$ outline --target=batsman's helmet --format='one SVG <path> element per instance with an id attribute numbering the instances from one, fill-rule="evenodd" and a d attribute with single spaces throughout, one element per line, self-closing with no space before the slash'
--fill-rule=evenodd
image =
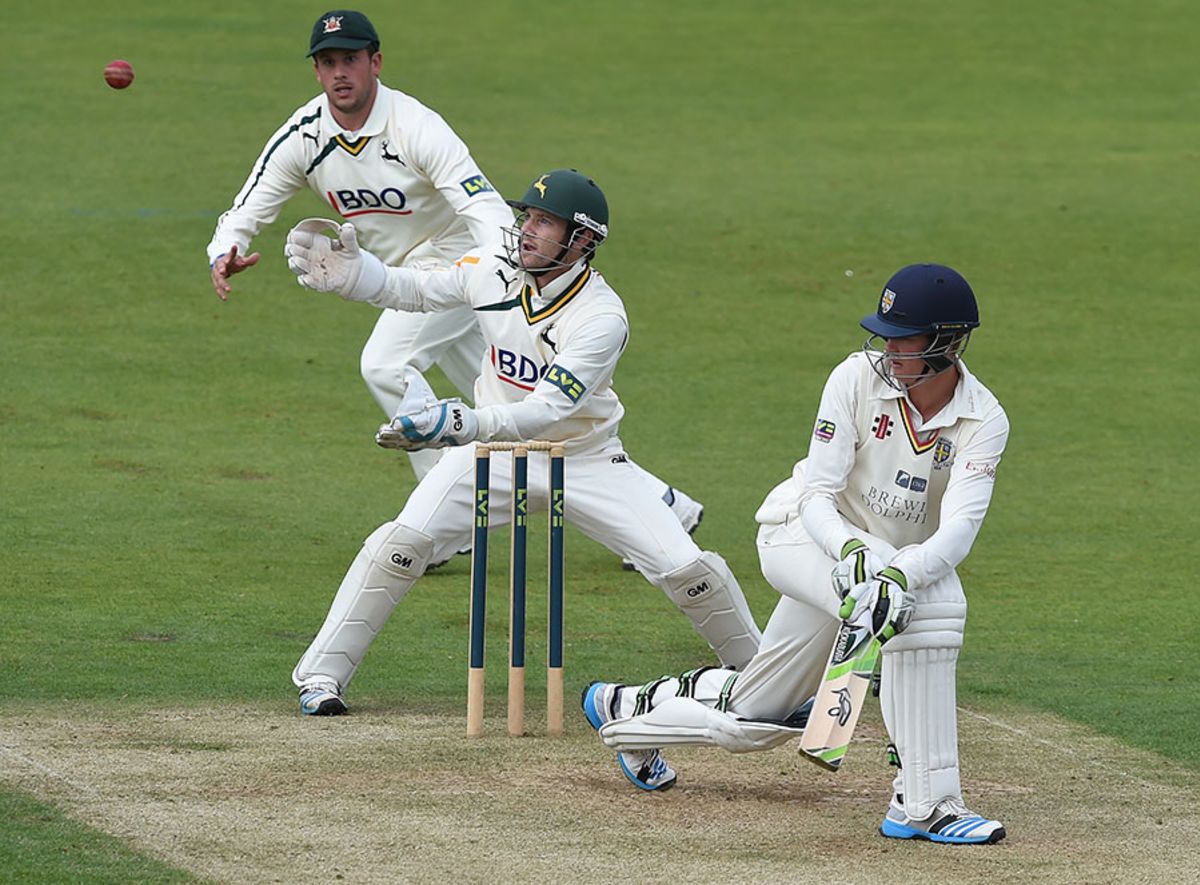
<path id="1" fill-rule="evenodd" d="M 967 281 L 955 269 L 939 264 L 913 264 L 900 269 L 888 280 L 880 296 L 876 312 L 862 319 L 861 326 L 873 334 L 864 345 L 864 350 L 875 357 L 873 363 L 882 377 L 895 387 L 902 381 L 892 374 L 881 340 L 926 334 L 930 336 L 930 345 L 921 354 L 910 354 L 908 358 L 924 358 L 929 373 L 936 374 L 948 369 L 965 350 L 971 331 L 980 325 L 976 299 Z"/>

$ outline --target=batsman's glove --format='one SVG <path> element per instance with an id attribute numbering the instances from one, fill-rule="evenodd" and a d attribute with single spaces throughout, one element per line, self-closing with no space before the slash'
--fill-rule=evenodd
<path id="1" fill-rule="evenodd" d="M 300 222 L 289 231 L 284 250 L 289 269 L 297 275 L 298 283 L 309 289 L 325 292 L 334 291 L 347 300 L 370 301 L 381 292 L 386 281 L 386 268 L 382 261 L 358 245 L 356 231 L 353 225 L 320 218 L 309 218 Z"/>
<path id="2" fill-rule="evenodd" d="M 833 588 L 839 599 L 844 600 L 854 586 L 870 580 L 886 566 L 882 559 L 871 551 L 863 541 L 853 538 L 844 544 L 840 552 L 841 559 L 834 567 L 831 574 Z"/>
<path id="3" fill-rule="evenodd" d="M 424 407 L 411 413 L 397 415 L 391 422 L 380 427 L 376 435 L 376 442 L 380 447 L 410 451 L 463 445 L 476 439 L 478 435 L 478 419 L 474 411 L 457 398 L 431 401 Z"/>
<path id="4" fill-rule="evenodd" d="M 901 570 L 892 566 L 886 566 L 872 580 L 858 584 L 851 588 L 838 612 L 839 616 L 850 623 L 868 626 L 879 641 L 884 643 L 909 625 L 915 611 L 915 602 L 907 590 L 907 578 Z"/>

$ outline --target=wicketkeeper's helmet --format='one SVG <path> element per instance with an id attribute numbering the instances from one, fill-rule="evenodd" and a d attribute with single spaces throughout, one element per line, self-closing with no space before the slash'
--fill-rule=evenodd
<path id="1" fill-rule="evenodd" d="M 930 335 L 930 345 L 921 353 L 907 356 L 923 358 L 932 375 L 945 371 L 965 351 L 971 331 L 980 325 L 977 303 L 971 287 L 959 273 L 948 266 L 936 264 L 914 264 L 902 268 L 889 279 L 880 296 L 877 311 L 861 320 L 861 326 L 873 334 L 864 345 L 864 350 L 875 357 L 874 364 L 881 376 L 894 386 L 899 386 L 889 367 L 880 339 L 901 338 L 924 334 Z"/>
<path id="2" fill-rule="evenodd" d="M 508 200 L 508 204 L 521 211 L 537 208 L 592 231 L 597 235 L 598 241 L 607 237 L 609 213 L 607 202 L 603 193 L 593 180 L 573 169 L 559 169 L 539 176 L 531 185 L 521 200 Z"/>
<path id="3" fill-rule="evenodd" d="M 573 169 L 559 169 L 543 174 L 533 181 L 522 199 L 505 201 L 524 215 L 531 209 L 538 209 L 568 221 L 567 235 L 559 261 L 569 251 L 582 231 L 591 231 L 591 241 L 585 250 L 585 255 L 590 258 L 599 244 L 607 237 L 609 214 L 606 198 L 594 180 Z M 522 217 L 511 232 L 510 243 L 510 259 L 515 259 L 517 244 Z"/>

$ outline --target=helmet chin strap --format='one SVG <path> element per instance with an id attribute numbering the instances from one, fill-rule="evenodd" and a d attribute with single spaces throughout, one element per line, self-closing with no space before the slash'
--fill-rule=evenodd
<path id="1" fill-rule="evenodd" d="M 906 391 L 910 391 L 939 375 L 953 364 L 948 362 L 947 367 L 940 369 L 934 369 L 929 360 L 924 360 L 924 368 L 921 375 L 912 379 L 898 379 L 904 387 Z"/>

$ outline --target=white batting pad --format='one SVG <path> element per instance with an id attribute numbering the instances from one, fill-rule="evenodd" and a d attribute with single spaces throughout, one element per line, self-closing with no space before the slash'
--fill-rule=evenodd
<path id="1" fill-rule="evenodd" d="M 912 620 L 906 629 L 889 640 L 884 646 L 884 654 L 923 648 L 961 648 L 967 612 L 967 603 L 957 573 L 951 572 L 943 578 L 913 592 L 915 610 Z"/>
<path id="2" fill-rule="evenodd" d="M 598 731 L 602 741 L 611 748 L 620 751 L 642 750 L 676 746 L 717 746 L 734 753 L 741 753 L 770 749 L 802 734 L 804 730 L 774 722 L 755 720 L 741 720 L 728 714 L 719 712 L 699 701 L 685 697 L 673 697 L 663 701 L 648 713 L 607 723 Z"/>
<path id="3" fill-rule="evenodd" d="M 931 814 L 938 803 L 948 799 L 961 800 L 961 790 L 956 719 L 956 665 L 959 648 L 926 648 L 889 653 L 890 642 L 884 645 L 880 702 L 886 727 L 898 751 L 902 766 L 895 780 L 895 791 L 903 796 L 906 814 L 912 819 L 923 820 Z"/>

